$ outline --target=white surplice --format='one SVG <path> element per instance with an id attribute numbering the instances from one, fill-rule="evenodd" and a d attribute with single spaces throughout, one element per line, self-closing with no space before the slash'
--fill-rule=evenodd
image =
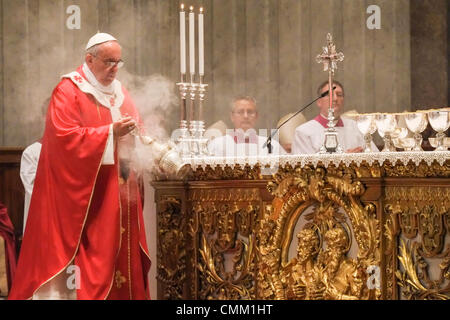
<path id="1" fill-rule="evenodd" d="M 318 153 L 324 142 L 326 128 L 320 123 L 314 119 L 303 124 L 296 128 L 292 148 L 292 154 L 311 154 Z M 338 141 L 343 151 L 346 152 L 347 150 L 359 147 L 364 147 L 364 137 L 360 132 L 355 121 L 341 116 L 343 123 L 343 127 L 335 127 L 338 135 Z M 371 149 L 374 153 L 379 151 L 375 144 L 372 141 L 371 145 Z"/>
<path id="2" fill-rule="evenodd" d="M 214 139 L 208 144 L 208 148 L 211 154 L 215 156 L 228 157 L 251 156 L 265 156 L 269 154 L 267 146 L 264 147 L 265 142 L 267 141 L 267 137 L 261 136 L 256 136 L 257 139 L 253 139 L 252 143 L 247 143 L 243 141 L 236 141 L 234 137 L 230 135 L 224 135 Z M 277 155 L 281 155 L 286 154 L 285 150 L 281 146 L 276 140 L 272 139 L 272 154 Z"/>
<path id="3" fill-rule="evenodd" d="M 25 191 L 24 208 L 23 229 L 23 233 L 25 230 L 25 228 L 33 189 L 35 178 L 37 168 L 42 145 L 40 142 L 35 142 L 27 147 L 22 154 L 20 166 L 20 177 L 24 186 Z"/>

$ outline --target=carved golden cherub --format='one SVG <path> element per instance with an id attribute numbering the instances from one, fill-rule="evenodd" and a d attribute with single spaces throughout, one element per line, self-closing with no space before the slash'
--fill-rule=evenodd
<path id="1" fill-rule="evenodd" d="M 324 238 L 327 245 L 326 249 L 319 257 L 319 263 L 322 268 L 322 281 L 326 288 L 324 295 L 324 299 L 341 300 L 356 300 L 362 298 L 363 284 L 363 274 L 359 269 L 356 262 L 352 259 L 347 257 L 350 241 L 346 232 L 342 227 L 338 226 L 330 229 L 325 233 Z"/>
<path id="2" fill-rule="evenodd" d="M 291 299 L 314 300 L 319 299 L 323 296 L 323 292 L 325 288 L 321 283 L 320 278 L 320 274 L 315 265 L 315 260 L 320 248 L 320 240 L 316 232 L 311 229 L 302 229 L 297 235 L 298 240 L 297 251 L 297 255 L 286 267 L 289 273 L 287 281 L 289 289 L 288 287 L 287 297 Z"/>

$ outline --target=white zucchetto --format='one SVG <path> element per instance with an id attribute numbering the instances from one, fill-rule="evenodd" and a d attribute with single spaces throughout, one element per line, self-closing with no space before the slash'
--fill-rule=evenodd
<path id="1" fill-rule="evenodd" d="M 88 42 L 85 50 L 87 50 L 92 47 L 99 44 L 109 41 L 116 41 L 118 40 L 111 35 L 106 33 L 98 33 L 96 34 L 90 38 Z"/>

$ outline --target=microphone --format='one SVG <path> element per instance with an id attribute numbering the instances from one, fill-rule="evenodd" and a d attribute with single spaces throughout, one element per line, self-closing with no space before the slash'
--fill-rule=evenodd
<path id="1" fill-rule="evenodd" d="M 322 98 L 329 94 L 329 90 L 325 91 L 325 92 L 321 94 L 319 98 Z M 337 89 L 336 88 L 336 86 L 333 86 L 333 90 Z M 315 101 L 314 99 L 313 103 Z"/>
<path id="2" fill-rule="evenodd" d="M 285 124 L 299 113 L 303 111 L 316 101 L 328 95 L 329 93 L 329 89 L 321 94 L 315 99 L 311 102 L 305 106 L 303 107 L 293 115 L 286 120 L 276 128 L 276 129 L 269 137 L 266 141 L 263 146 L 263 148 L 267 147 L 270 155 L 272 152 L 272 150 L 271 141 L 273 137 L 284 124 Z M 336 86 L 333 86 L 333 90 L 336 89 Z"/>

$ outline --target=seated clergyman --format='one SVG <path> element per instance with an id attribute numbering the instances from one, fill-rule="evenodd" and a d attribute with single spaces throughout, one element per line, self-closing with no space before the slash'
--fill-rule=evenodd
<path id="1" fill-rule="evenodd" d="M 280 119 L 276 127 L 280 127 L 279 132 L 279 142 L 285 151 L 290 154 L 292 150 L 292 145 L 295 129 L 300 125 L 306 122 L 305 116 L 301 112 L 293 117 L 294 113 L 289 113 Z"/>
<path id="2" fill-rule="evenodd" d="M 319 110 L 319 115 L 315 118 L 303 124 L 296 128 L 292 146 L 292 154 L 311 154 L 318 153 L 324 142 L 325 136 L 325 131 L 328 127 L 327 120 L 329 105 L 329 94 L 317 101 L 317 105 Z M 344 111 L 344 88 L 338 81 L 334 81 L 333 86 L 337 87 L 333 91 L 333 101 L 334 115 L 337 121 L 335 127 L 337 134 L 339 143 L 343 151 L 348 153 L 357 152 L 363 152 L 364 138 L 358 129 L 356 121 L 340 116 Z M 318 96 L 329 90 L 328 81 L 321 84 L 318 89 Z M 371 151 L 376 152 L 380 151 L 372 141 L 371 146 Z"/>
<path id="3" fill-rule="evenodd" d="M 231 107 L 230 117 L 235 129 L 228 130 L 224 136 L 218 137 L 211 141 L 208 146 L 210 153 L 216 156 L 243 156 L 247 155 L 256 156 L 267 155 L 269 154 L 267 146 L 264 146 L 269 130 L 266 131 L 266 136 L 258 135 L 255 126 L 258 117 L 258 113 L 255 99 L 247 96 L 239 96 L 232 100 Z M 272 138 L 272 154 L 285 154 L 284 150 L 276 140 Z"/>

